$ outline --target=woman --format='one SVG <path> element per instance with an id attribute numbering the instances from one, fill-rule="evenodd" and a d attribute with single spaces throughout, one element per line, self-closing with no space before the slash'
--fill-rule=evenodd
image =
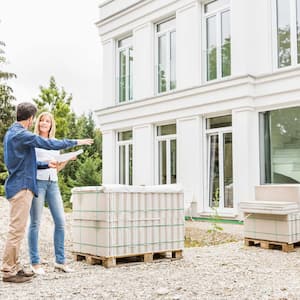
<path id="1" fill-rule="evenodd" d="M 38 236 L 42 213 L 45 201 L 47 202 L 55 224 L 54 235 L 55 263 L 55 269 L 65 272 L 72 272 L 74 271 L 65 264 L 64 238 L 65 234 L 64 224 L 65 225 L 64 209 L 63 203 L 58 184 L 58 179 L 57 172 L 65 166 L 67 162 L 57 164 L 57 168 L 38 169 L 37 174 L 38 196 L 33 199 L 30 214 L 31 219 L 29 229 L 28 236 L 29 252 L 31 264 L 31 270 L 35 273 L 41 275 L 45 274 L 45 272 L 41 265 L 38 248 Z M 35 126 L 35 133 L 45 138 L 55 138 L 55 122 L 53 116 L 47 112 L 43 112 L 38 117 Z M 60 154 L 58 150 L 47 150 L 36 148 L 36 157 L 37 161 L 55 161 L 55 157 Z M 77 140 L 78 145 L 87 145 L 91 144 L 93 140 L 89 139 L 83 139 L 81 140 Z"/>

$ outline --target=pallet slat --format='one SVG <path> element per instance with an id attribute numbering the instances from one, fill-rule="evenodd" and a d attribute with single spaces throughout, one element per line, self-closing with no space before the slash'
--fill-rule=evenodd
<path id="1" fill-rule="evenodd" d="M 295 251 L 295 247 L 300 245 L 298 244 L 300 243 L 292 243 L 290 244 L 285 242 L 271 241 L 248 238 L 245 238 L 244 241 L 245 246 L 257 246 L 263 249 L 276 249 L 280 250 L 284 252 L 291 252 Z"/>
<path id="2" fill-rule="evenodd" d="M 75 261 L 80 261 L 85 260 L 89 264 L 93 265 L 97 264 L 101 264 L 107 268 L 114 267 L 118 265 L 122 265 L 130 263 L 138 263 L 142 262 L 147 263 L 155 262 L 166 259 L 173 260 L 181 259 L 183 256 L 183 250 L 171 250 L 169 251 L 164 251 L 148 253 L 135 254 L 123 256 L 108 257 L 98 256 L 93 255 L 84 253 L 73 252 L 73 257 Z"/>

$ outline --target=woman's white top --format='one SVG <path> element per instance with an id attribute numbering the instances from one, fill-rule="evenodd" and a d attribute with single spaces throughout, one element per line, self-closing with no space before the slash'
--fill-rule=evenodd
<path id="1" fill-rule="evenodd" d="M 39 148 L 35 148 L 36 153 L 36 157 L 37 161 L 48 162 L 55 159 L 59 153 L 59 150 L 47 150 Z M 49 168 L 45 169 L 37 169 L 37 179 L 39 180 L 43 180 L 58 181 L 57 170 L 56 168 Z"/>

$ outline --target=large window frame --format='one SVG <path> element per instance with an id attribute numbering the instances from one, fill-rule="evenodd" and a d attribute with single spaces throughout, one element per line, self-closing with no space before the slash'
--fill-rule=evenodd
<path id="1" fill-rule="evenodd" d="M 206 172 L 205 207 L 205 211 L 212 212 L 215 208 L 218 212 L 227 213 L 232 213 L 235 208 L 234 206 L 233 189 L 233 176 L 232 179 L 232 187 L 231 191 L 226 191 L 224 182 L 226 169 L 225 168 L 224 159 L 225 151 L 224 144 L 226 135 L 230 134 L 232 140 L 232 124 L 230 126 L 207 128 L 207 121 L 211 118 L 227 117 L 223 115 L 221 116 L 211 117 L 207 117 L 204 121 L 206 142 L 205 153 L 206 159 L 207 157 Z M 213 166 L 212 165 L 211 149 L 211 145 L 210 141 L 212 137 L 217 137 L 218 155 L 218 182 L 219 188 L 217 195 L 213 195 L 213 189 L 211 185 L 211 174 Z M 225 199 L 227 192 L 231 192 L 231 200 Z M 217 206 L 213 201 L 213 197 L 218 197 Z M 232 201 L 232 206 L 227 204 Z M 232 162 L 232 156 L 231 159 Z"/>
<path id="2" fill-rule="evenodd" d="M 156 165 L 155 180 L 156 184 L 176 184 L 177 180 L 177 134 L 176 123 L 168 123 L 170 124 L 157 125 L 155 128 L 156 133 L 155 134 L 155 149 Z M 175 125 L 175 133 L 161 134 L 159 133 L 160 129 L 166 126 L 172 126 Z M 175 153 L 171 150 L 175 148 Z"/>
<path id="3" fill-rule="evenodd" d="M 203 72 L 203 76 L 205 82 L 209 82 L 213 80 L 219 80 L 231 76 L 231 9 L 230 0 L 216 0 L 212 1 L 208 1 L 203 4 L 203 35 L 202 44 L 204 45 L 203 54 L 203 63 L 204 67 Z M 211 47 L 209 44 L 213 42 L 210 40 L 209 29 L 213 27 L 212 35 L 214 35 L 214 39 L 215 47 Z M 226 32 L 229 36 L 229 42 L 226 43 Z M 212 65 L 211 61 L 215 61 L 215 66 Z M 228 17 L 228 25 L 226 22 L 226 17 Z M 211 26 L 207 26 L 210 22 Z M 209 4 L 211 7 L 208 8 Z"/>
<path id="4" fill-rule="evenodd" d="M 133 100 L 133 61 L 134 57 L 133 48 L 132 37 L 131 35 L 118 40 L 117 41 L 117 71 L 116 69 L 117 74 L 116 87 L 117 100 L 117 104 L 119 104 Z"/>
<path id="5" fill-rule="evenodd" d="M 277 69 L 294 66 L 300 64 L 300 0 L 284 0 L 284 2 L 281 0 L 274 0 L 275 5 L 274 6 L 273 14 L 274 24 L 275 22 L 274 38 L 276 47 L 274 60 L 276 63 L 275 68 Z M 283 7 L 286 11 L 279 12 L 280 7 Z M 279 32 L 281 29 L 281 33 Z"/>
<path id="6" fill-rule="evenodd" d="M 155 47 L 156 51 L 155 60 L 155 88 L 156 94 L 159 94 L 171 91 L 176 89 L 176 20 L 175 16 L 173 16 L 160 22 L 155 24 Z M 164 37 L 165 43 L 165 48 L 162 54 L 160 51 L 161 42 Z M 165 59 L 165 65 L 163 70 L 161 60 Z M 172 20 L 174 24 L 168 26 L 168 22 L 172 23 Z M 162 28 L 165 24 L 167 28 Z M 165 74 L 161 73 L 165 71 Z"/>
<path id="7" fill-rule="evenodd" d="M 264 111 L 259 112 L 260 151 L 260 184 L 299 184 L 300 180 L 300 159 L 298 154 L 300 149 L 299 127 L 300 123 L 300 108 L 296 106 L 292 106 L 288 107 L 279 107 Z"/>
<path id="8" fill-rule="evenodd" d="M 117 142 L 116 140 L 117 148 L 116 154 L 117 168 L 117 183 L 121 184 L 132 185 L 133 183 L 133 141 L 132 130 L 128 130 L 126 131 L 121 131 L 117 132 L 116 136 Z"/>

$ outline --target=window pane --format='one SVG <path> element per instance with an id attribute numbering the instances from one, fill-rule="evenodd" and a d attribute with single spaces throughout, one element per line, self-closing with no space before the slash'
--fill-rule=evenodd
<path id="1" fill-rule="evenodd" d="M 123 47 L 127 46 L 127 47 L 132 45 L 132 36 L 128 37 L 124 39 L 118 41 L 118 47 L 121 48 L 119 47 Z"/>
<path id="2" fill-rule="evenodd" d="M 231 0 L 216 0 L 214 1 L 213 1 L 209 3 L 204 6 L 205 13 L 208 13 L 213 11 L 225 5 L 229 5 L 229 1 Z"/>
<path id="3" fill-rule="evenodd" d="M 271 111 L 265 113 L 264 128 L 264 152 L 262 156 L 265 158 L 265 163 L 263 167 L 265 168 L 265 174 L 264 183 L 299 183 L 300 181 L 300 123 L 300 107 L 296 107 L 294 108 L 290 108 Z"/>
<path id="4" fill-rule="evenodd" d="M 176 183 L 176 140 L 171 140 L 170 143 L 170 152 L 171 164 L 170 162 L 171 170 L 171 184 Z"/>
<path id="5" fill-rule="evenodd" d="M 121 145 L 120 147 L 119 145 L 119 183 L 122 184 L 126 184 L 126 166 L 125 162 L 126 158 L 125 152 L 126 154 L 126 149 L 125 145 Z"/>
<path id="6" fill-rule="evenodd" d="M 232 126 L 232 116 L 230 115 L 225 115 L 227 116 L 222 116 L 218 117 L 208 118 L 206 121 L 206 128 L 209 129 L 225 127 L 229 127 Z"/>
<path id="7" fill-rule="evenodd" d="M 176 32 L 174 31 L 170 33 L 170 88 L 171 90 L 176 88 Z"/>
<path id="8" fill-rule="evenodd" d="M 214 16 L 212 17 L 211 17 L 206 20 L 207 30 L 207 80 L 209 80 L 216 79 L 217 75 L 217 56 L 216 35 L 216 17 Z"/>
<path id="9" fill-rule="evenodd" d="M 233 178 L 232 157 L 232 133 L 224 133 L 223 139 L 223 150 L 224 178 L 224 207 L 227 208 L 232 208 L 233 206 Z"/>
<path id="10" fill-rule="evenodd" d="M 166 141 L 159 141 L 158 146 L 159 147 L 158 152 L 159 153 L 158 157 L 159 175 L 159 184 L 166 184 L 167 182 L 167 177 L 166 158 Z"/>
<path id="11" fill-rule="evenodd" d="M 129 185 L 132 185 L 132 177 L 133 179 L 132 173 L 133 167 L 132 169 L 133 162 L 132 164 L 133 160 L 133 146 L 131 143 L 129 146 L 129 171 L 128 169 L 129 175 L 128 173 L 129 178 L 128 183 L 129 181 Z"/>
<path id="12" fill-rule="evenodd" d="M 221 51 L 222 51 L 221 55 L 222 59 L 222 77 L 228 76 L 231 75 L 231 47 L 230 26 L 230 13 L 231 12 L 227 11 L 221 14 L 222 30 L 222 47 Z"/>
<path id="13" fill-rule="evenodd" d="M 131 130 L 129 131 L 118 132 L 118 141 L 122 141 L 131 140 L 132 138 L 132 132 Z"/>
<path id="14" fill-rule="evenodd" d="M 128 90 L 129 96 L 128 94 L 128 99 L 131 100 L 133 99 L 133 50 L 131 47 L 129 50 L 129 71 L 128 86 Z"/>
<path id="15" fill-rule="evenodd" d="M 160 136 L 174 134 L 176 134 L 176 124 L 169 124 L 171 125 L 167 125 L 159 126 L 157 128 L 157 135 Z"/>
<path id="16" fill-rule="evenodd" d="M 158 92 L 162 92 L 166 91 L 167 87 L 166 86 L 166 35 L 164 35 L 158 38 Z"/>
<path id="17" fill-rule="evenodd" d="M 300 0 L 297 0 L 297 4 L 296 2 L 297 8 L 297 62 L 299 65 L 300 61 Z"/>
<path id="18" fill-rule="evenodd" d="M 278 66 L 279 68 L 292 65 L 291 64 L 291 51 L 290 28 L 290 1 L 284 0 L 277 0 L 277 30 L 278 52 Z"/>
<path id="19" fill-rule="evenodd" d="M 219 146 L 218 142 L 219 140 L 218 135 L 212 135 L 210 136 L 209 137 L 209 152 L 210 156 L 209 167 L 209 203 L 210 207 L 219 207 L 219 197 L 220 193 L 219 184 Z"/>
<path id="20" fill-rule="evenodd" d="M 175 28 L 176 23 L 175 25 L 176 19 L 174 18 L 164 22 L 157 25 L 157 32 L 159 32 L 173 29 L 174 28 Z"/>
<path id="21" fill-rule="evenodd" d="M 123 102 L 126 101 L 126 72 L 127 74 L 126 65 L 126 50 L 124 50 L 119 53 L 119 102 Z"/>

